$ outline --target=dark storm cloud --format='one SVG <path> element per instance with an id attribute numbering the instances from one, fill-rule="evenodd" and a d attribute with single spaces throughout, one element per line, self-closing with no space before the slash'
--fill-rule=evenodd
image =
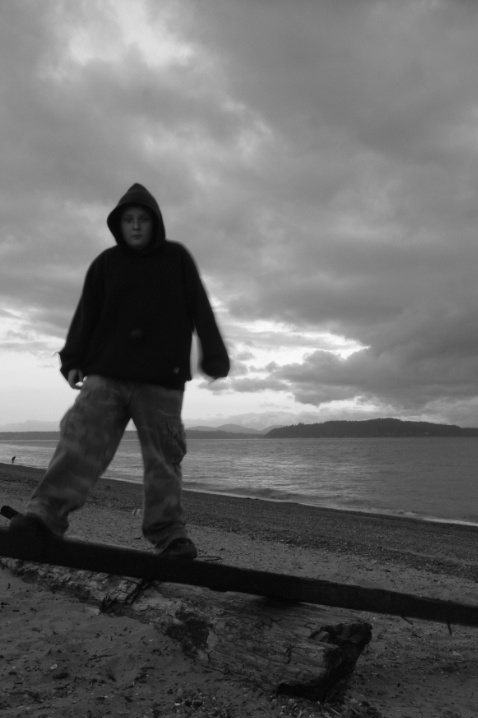
<path id="1" fill-rule="evenodd" d="M 169 236 L 187 244 L 197 258 L 213 295 L 221 301 L 220 315 L 238 358 L 227 392 L 287 391 L 304 405 L 358 397 L 406 411 L 425 411 L 432 404 L 459 416 L 459 403 L 476 395 L 476 306 L 478 147 L 477 7 L 473 3 L 405 0 L 243 1 L 188 3 L 144 3 L 148 23 L 155 32 L 165 28 L 185 51 L 162 64 L 150 59 L 145 43 L 146 31 L 127 41 L 118 11 L 129 11 L 132 25 L 142 4 L 114 3 L 17 0 L 0 10 L 2 172 L 0 176 L 0 296 L 3 307 L 22 317 L 26 338 L 34 329 L 49 346 L 60 344 L 90 260 L 112 241 L 105 226 L 106 213 L 130 183 L 140 180 L 159 196 Z M 274 351 L 303 346 L 303 360 L 259 367 L 255 349 Z M 366 348 L 344 359 L 323 351 L 326 331 Z M 74 47 L 79 38 L 91 40 L 91 52 L 80 58 Z M 251 331 L 252 322 L 278 323 L 276 330 Z"/>
<path id="2" fill-rule="evenodd" d="M 265 13 L 247 34 L 236 3 L 233 23 L 221 19 L 202 30 L 242 73 L 231 73 L 231 84 L 242 100 L 250 102 L 283 142 L 269 181 L 274 187 L 275 213 L 271 210 L 270 241 L 262 261 L 262 280 L 230 300 L 231 311 L 241 318 L 274 319 L 296 327 L 329 329 L 369 347 L 345 360 L 319 351 L 301 362 L 270 373 L 286 382 L 297 401 L 317 405 L 331 400 L 364 397 L 373 402 L 389 402 L 398 409 L 423 409 L 435 402 L 469 397 L 476 393 L 477 294 L 474 276 L 478 257 L 476 239 L 477 201 L 477 106 L 476 46 L 477 12 L 473 6 L 447 3 L 369 3 L 327 4 L 313 15 L 288 17 L 289 6 L 280 5 L 290 22 L 278 27 Z M 306 25 L 316 31 L 314 48 Z M 247 51 L 233 38 L 242 35 Z M 283 43 L 285 26 L 290 44 Z"/>

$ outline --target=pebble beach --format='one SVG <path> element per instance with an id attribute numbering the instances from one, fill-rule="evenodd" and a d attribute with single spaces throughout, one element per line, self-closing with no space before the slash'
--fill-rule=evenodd
<path id="1" fill-rule="evenodd" d="M 3 623 L 7 626 L 0 672 L 3 687 L 0 708 L 4 716 L 157 716 L 211 715 L 219 716 L 338 716 L 346 718 L 475 718 L 478 713 L 478 629 L 456 626 L 451 633 L 445 625 L 384 615 L 361 614 L 373 627 L 372 641 L 359 659 L 351 682 L 341 703 L 323 706 L 309 701 L 267 695 L 259 689 L 194 665 L 173 643 L 161 646 L 161 659 L 154 657 L 160 680 L 149 670 L 140 682 L 132 680 L 132 672 L 153 662 L 154 629 L 131 619 L 94 615 L 86 605 L 58 593 L 52 594 L 22 580 L 4 567 L 0 572 Z M 191 536 L 198 547 L 199 557 L 227 564 L 365 586 L 372 586 L 429 597 L 478 604 L 478 527 L 337 510 L 195 492 L 183 492 Z M 139 484 L 100 479 L 83 509 L 72 517 L 70 535 L 96 542 L 113 543 L 147 550 L 148 545 L 141 535 L 142 488 Z M 16 465 L 0 464 L 0 501 L 22 511 L 44 471 Z M 62 656 L 64 679 L 52 680 L 55 651 L 62 641 L 53 638 L 73 630 L 82 649 Z M 121 641 L 123 661 L 115 664 L 113 679 L 91 685 L 92 677 L 105 674 L 114 641 Z M 101 698 L 113 684 L 115 698 Z M 38 678 L 39 688 L 28 689 L 34 674 Z M 8 521 L 0 517 L 0 526 L 7 527 Z"/>

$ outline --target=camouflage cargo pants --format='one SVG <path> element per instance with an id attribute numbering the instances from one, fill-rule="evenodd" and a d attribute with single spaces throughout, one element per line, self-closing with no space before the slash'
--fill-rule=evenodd
<path id="1" fill-rule="evenodd" d="M 182 478 L 180 463 L 186 452 L 185 435 L 181 419 L 183 392 L 155 386 L 111 380 L 98 376 L 89 376 L 84 383 L 74 404 L 60 422 L 61 436 L 44 478 L 32 495 L 27 513 L 40 517 L 59 537 L 67 531 L 69 514 L 83 506 L 90 491 L 113 458 L 129 420 L 133 420 L 137 430 L 142 452 L 144 466 L 143 503 L 143 535 L 162 550 L 174 539 L 188 536 L 185 526 L 185 516 L 181 500 Z M 118 530 L 120 540 L 122 530 L 119 525 Z"/>

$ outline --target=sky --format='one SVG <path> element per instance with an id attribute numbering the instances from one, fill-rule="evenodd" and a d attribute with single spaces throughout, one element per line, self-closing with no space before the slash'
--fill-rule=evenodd
<path id="1" fill-rule="evenodd" d="M 159 199 L 169 239 L 183 243 L 196 259 L 233 361 L 230 377 L 213 383 L 197 372 L 187 387 L 183 417 L 186 425 L 240 423 L 253 427 L 385 416 L 478 426 L 478 14 L 474 0 L 164 0 L 15 0 L 0 7 L 0 426 L 57 424 L 76 396 L 59 373 L 59 356 L 89 263 L 113 242 L 105 217 L 130 185 L 140 181 Z"/>

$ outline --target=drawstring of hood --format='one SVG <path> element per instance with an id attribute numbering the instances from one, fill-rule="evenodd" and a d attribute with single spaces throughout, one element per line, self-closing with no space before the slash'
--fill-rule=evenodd
<path id="1" fill-rule="evenodd" d="M 107 218 L 107 225 L 111 232 L 117 244 L 124 250 L 137 253 L 137 250 L 131 250 L 124 241 L 121 229 L 121 217 L 124 210 L 128 205 L 139 205 L 144 207 L 152 213 L 154 220 L 154 225 L 153 240 L 148 246 L 143 249 L 141 253 L 149 253 L 160 248 L 166 237 L 165 229 L 162 215 L 158 203 L 152 194 L 141 184 L 135 182 L 120 199 L 115 207 L 110 213 Z"/>

